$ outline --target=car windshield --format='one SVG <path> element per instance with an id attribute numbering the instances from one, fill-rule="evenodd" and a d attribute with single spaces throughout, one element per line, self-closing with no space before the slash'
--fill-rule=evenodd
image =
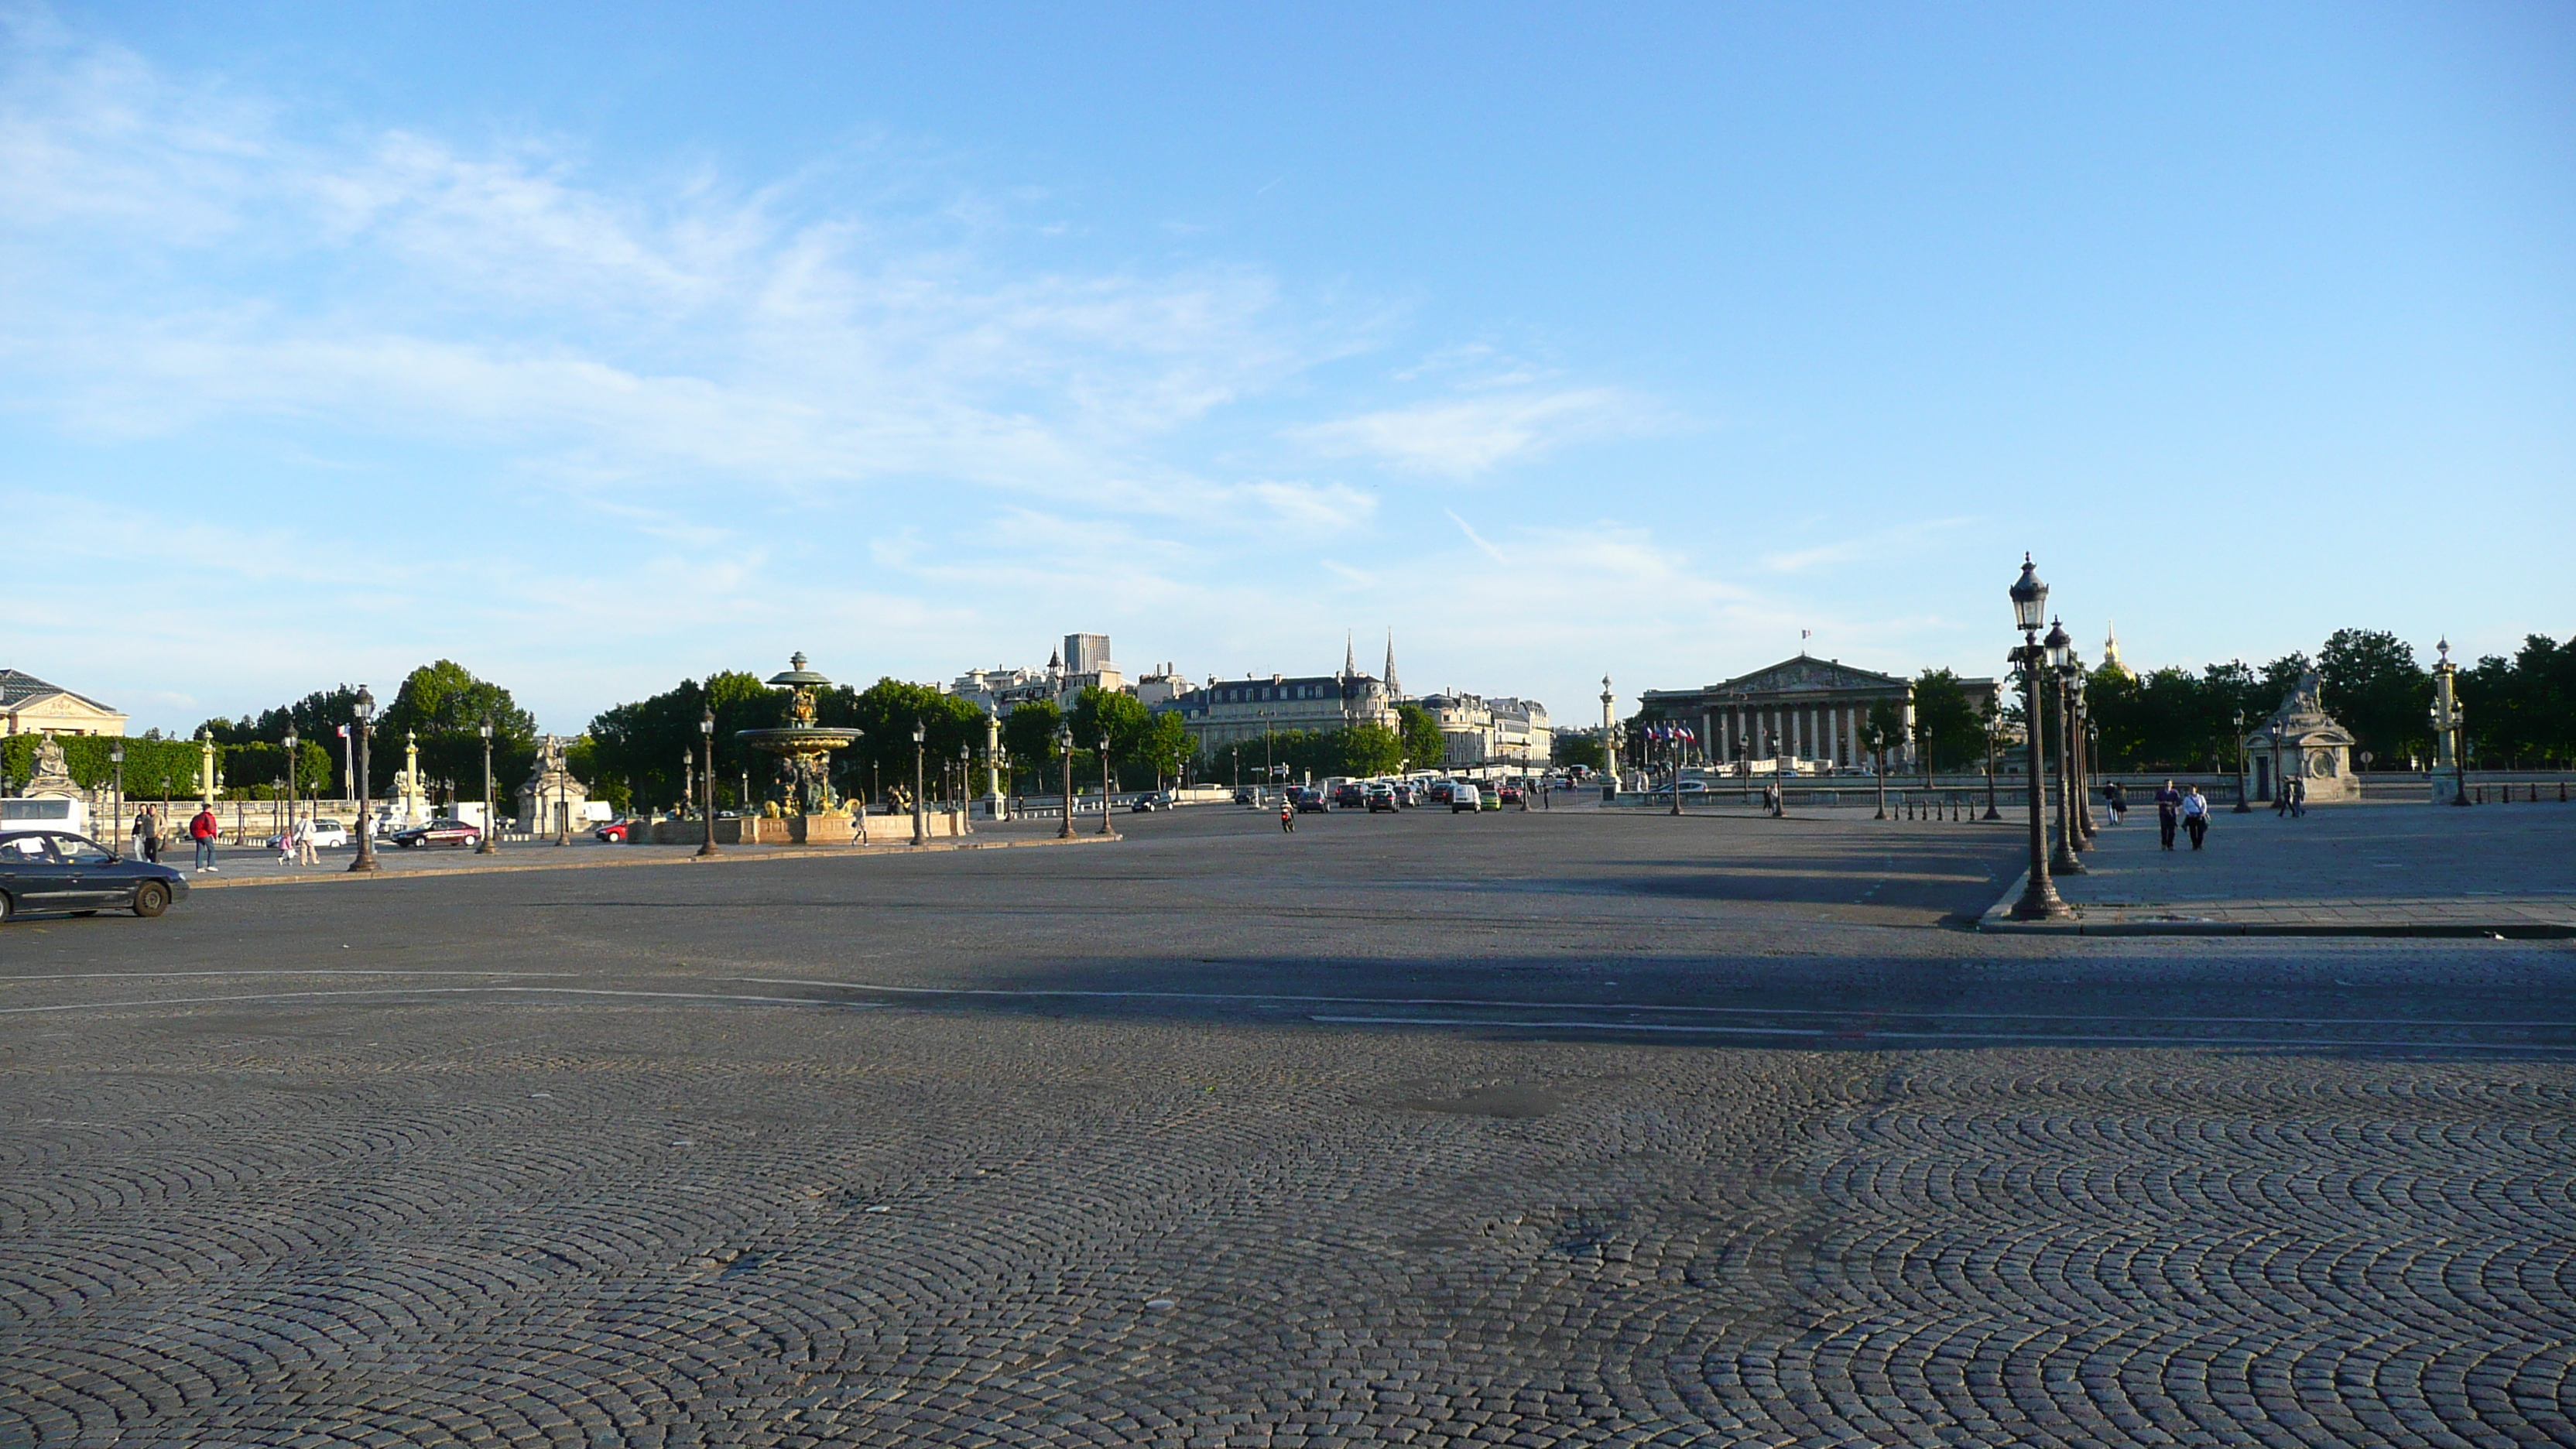
<path id="1" fill-rule="evenodd" d="M 66 863 L 78 866 L 102 865 L 110 863 L 115 857 L 105 848 L 92 841 L 76 836 L 60 836 L 54 838 L 55 847 Z"/>

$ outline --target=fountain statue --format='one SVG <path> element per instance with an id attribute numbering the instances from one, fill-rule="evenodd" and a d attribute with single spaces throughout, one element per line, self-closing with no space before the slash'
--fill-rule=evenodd
<path id="1" fill-rule="evenodd" d="M 779 757 L 778 773 L 785 785 L 777 816 L 760 824 L 777 823 L 776 835 L 797 842 L 849 839 L 850 805 L 838 799 L 831 785 L 829 769 L 832 752 L 848 747 L 862 736 L 861 730 L 816 724 L 816 690 L 830 686 L 829 678 L 807 668 L 807 657 L 800 652 L 792 656 L 790 669 L 767 680 L 769 686 L 790 689 L 789 722 L 783 727 L 737 731 L 737 738 L 752 748 Z"/>

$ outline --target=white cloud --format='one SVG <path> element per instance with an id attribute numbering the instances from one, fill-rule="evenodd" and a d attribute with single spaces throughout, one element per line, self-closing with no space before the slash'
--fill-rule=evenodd
<path id="1" fill-rule="evenodd" d="M 1327 457 L 1368 457 L 1402 470 L 1468 479 L 1574 441 L 1635 432 L 1645 425 L 1644 409 L 1617 391 L 1605 388 L 1572 389 L 1487 395 L 1380 410 L 1291 430 L 1291 436 Z"/>

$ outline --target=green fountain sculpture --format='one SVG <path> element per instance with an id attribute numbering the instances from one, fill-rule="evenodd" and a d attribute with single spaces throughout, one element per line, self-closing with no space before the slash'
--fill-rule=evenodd
<path id="1" fill-rule="evenodd" d="M 793 827 L 784 834 L 797 841 L 826 836 L 846 837 L 845 829 L 815 829 L 813 823 L 827 819 L 847 823 L 852 813 L 849 805 L 836 797 L 830 782 L 831 752 L 846 748 L 863 736 L 859 729 L 821 726 L 816 723 L 816 691 L 832 683 L 826 676 L 807 668 L 807 657 L 799 651 L 791 659 L 791 669 L 767 680 L 769 686 L 791 690 L 788 724 L 782 727 L 738 731 L 736 737 L 752 748 L 779 757 L 777 772 L 784 784 L 783 799 L 764 809 L 763 817 L 787 819 Z"/>

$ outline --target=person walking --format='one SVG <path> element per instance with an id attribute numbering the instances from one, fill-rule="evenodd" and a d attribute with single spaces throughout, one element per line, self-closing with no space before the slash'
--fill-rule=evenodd
<path id="1" fill-rule="evenodd" d="M 2188 788 L 2181 803 L 2181 811 L 2183 822 L 2188 832 L 2192 851 L 2202 850 L 2209 823 L 2208 803 L 2195 786 Z"/>
<path id="2" fill-rule="evenodd" d="M 1774 818 L 1785 818 L 1785 798 L 1776 778 L 1765 784 L 1763 799 L 1765 811 Z"/>
<path id="3" fill-rule="evenodd" d="M 2161 849 L 2167 851 L 2174 849 L 2183 797 L 2176 789 L 2172 780 L 2168 778 L 2152 797 L 2158 812 Z"/>
<path id="4" fill-rule="evenodd" d="M 2273 793 L 2276 818 L 2286 817 L 2290 813 L 2292 789 L 2289 781 L 2285 778 L 2276 781 Z"/>
<path id="5" fill-rule="evenodd" d="M 281 830 L 275 839 L 279 865 L 283 866 L 295 863 L 297 840 L 301 827 L 299 822 L 287 826 Z"/>
<path id="6" fill-rule="evenodd" d="M 2294 776 L 2290 782 L 2290 813 L 2293 818 L 2302 818 L 2305 814 L 2305 798 L 2306 792 L 2303 776 Z"/>
<path id="7" fill-rule="evenodd" d="M 154 858 L 150 840 L 152 836 L 150 807 L 139 807 L 130 831 L 132 858 L 148 861 Z"/>
<path id="8" fill-rule="evenodd" d="M 297 829 L 298 863 L 304 865 L 320 865 L 316 837 L 318 833 L 313 821 L 308 819 L 299 824 Z"/>
<path id="9" fill-rule="evenodd" d="M 2107 810 L 2114 827 L 2123 824 L 2128 805 L 2125 787 L 2113 780 L 2103 787 Z"/>
<path id="10" fill-rule="evenodd" d="M 190 821 L 189 832 L 195 844 L 195 870 L 199 872 L 220 872 L 216 862 L 216 846 L 221 827 L 209 803 Z"/>
<path id="11" fill-rule="evenodd" d="M 142 858 L 149 863 L 158 863 L 162 837 L 160 818 L 156 807 L 146 806 L 143 819 L 140 825 L 142 844 Z"/>

